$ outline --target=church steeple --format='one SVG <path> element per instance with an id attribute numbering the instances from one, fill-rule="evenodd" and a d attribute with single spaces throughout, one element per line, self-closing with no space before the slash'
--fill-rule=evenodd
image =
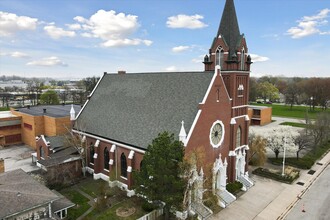
<path id="1" fill-rule="evenodd" d="M 236 55 L 235 50 L 242 36 L 240 33 L 237 17 L 234 2 L 234 0 L 226 0 L 225 6 L 224 9 L 219 27 L 218 32 L 216 37 L 220 37 L 219 36 L 223 37 L 225 41 L 229 48 L 229 59 L 232 59 L 234 55 L 235 57 Z"/>
<path id="2" fill-rule="evenodd" d="M 244 35 L 240 33 L 234 2 L 234 0 L 226 0 L 225 6 L 223 12 L 219 27 L 216 35 L 213 41 L 210 49 L 209 54 L 204 57 L 205 71 L 214 71 L 216 65 L 220 65 L 221 70 L 228 71 L 249 71 L 250 69 L 251 60 L 248 54 L 248 50 L 245 39 Z"/>

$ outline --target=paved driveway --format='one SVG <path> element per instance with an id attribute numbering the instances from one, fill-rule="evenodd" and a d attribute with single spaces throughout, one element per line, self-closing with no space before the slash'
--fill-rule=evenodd
<path id="1" fill-rule="evenodd" d="M 26 172 L 28 172 L 39 169 L 37 166 L 32 164 L 32 160 L 31 155 L 34 151 L 29 147 L 27 145 L 21 144 L 19 145 L 14 145 L 0 149 L 0 158 L 3 158 L 5 163 L 5 172 L 21 168 L 22 169 Z"/>

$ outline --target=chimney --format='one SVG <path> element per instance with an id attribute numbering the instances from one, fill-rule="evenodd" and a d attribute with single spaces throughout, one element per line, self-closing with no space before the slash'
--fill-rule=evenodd
<path id="1" fill-rule="evenodd" d="M 0 173 L 4 173 L 5 172 L 5 168 L 4 159 L 2 158 L 0 158 Z"/>
<path id="2" fill-rule="evenodd" d="M 27 105 L 27 109 L 30 109 L 30 105 Z"/>
<path id="3" fill-rule="evenodd" d="M 46 113 L 46 108 L 44 108 L 43 111 L 43 113 Z"/>
<path id="4" fill-rule="evenodd" d="M 126 74 L 126 71 L 124 70 L 119 70 L 118 73 L 120 75 Z"/>

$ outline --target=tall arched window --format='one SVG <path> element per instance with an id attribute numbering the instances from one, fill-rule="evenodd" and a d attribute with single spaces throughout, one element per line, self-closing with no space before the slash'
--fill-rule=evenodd
<path id="1" fill-rule="evenodd" d="M 236 148 L 240 146 L 241 146 L 241 127 L 238 127 L 236 135 Z"/>
<path id="2" fill-rule="evenodd" d="M 90 144 L 90 163 L 94 163 L 94 147 L 92 141 Z"/>
<path id="3" fill-rule="evenodd" d="M 219 46 L 216 51 L 216 65 L 220 65 L 221 69 L 223 67 L 224 55 L 224 51 L 222 47 L 220 46 Z"/>
<path id="4" fill-rule="evenodd" d="M 245 52 L 244 48 L 242 48 L 241 55 L 241 65 L 240 63 L 241 67 L 241 70 L 245 70 L 244 69 L 245 64 L 244 66 L 245 63 Z"/>
<path id="5" fill-rule="evenodd" d="M 126 157 L 124 153 L 122 153 L 121 156 L 121 176 L 126 177 L 127 177 L 127 164 Z"/>
<path id="6" fill-rule="evenodd" d="M 143 163 L 143 159 L 140 163 L 140 170 L 142 170 Z"/>
<path id="7" fill-rule="evenodd" d="M 43 158 L 44 158 L 45 154 L 44 156 L 44 150 L 42 146 L 41 145 L 39 149 L 40 151 L 40 157 Z"/>
<path id="8" fill-rule="evenodd" d="M 104 169 L 109 170 L 109 151 L 107 147 L 104 149 Z"/>

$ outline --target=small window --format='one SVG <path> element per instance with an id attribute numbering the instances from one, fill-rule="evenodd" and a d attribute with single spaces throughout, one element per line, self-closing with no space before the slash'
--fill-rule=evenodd
<path id="1" fill-rule="evenodd" d="M 94 163 L 94 147 L 92 141 L 90 144 L 90 163 Z"/>
<path id="2" fill-rule="evenodd" d="M 124 153 L 122 153 L 121 156 L 121 176 L 125 177 L 126 179 L 127 177 L 127 164 L 126 157 Z"/>
<path id="3" fill-rule="evenodd" d="M 109 151 L 107 147 L 104 149 L 104 169 L 109 170 L 109 158 L 110 160 L 109 155 Z"/>
<path id="4" fill-rule="evenodd" d="M 222 70 L 223 65 L 224 55 L 224 51 L 222 47 L 220 45 L 216 51 L 216 65 L 220 65 L 220 66 Z"/>
<path id="5" fill-rule="evenodd" d="M 238 127 L 236 135 L 236 148 L 241 146 L 241 127 Z"/>
<path id="6" fill-rule="evenodd" d="M 241 64 L 240 69 L 243 70 L 245 69 L 245 52 L 244 47 L 241 52 L 241 62 L 240 66 Z"/>
<path id="7" fill-rule="evenodd" d="M 40 151 L 40 157 L 43 158 L 44 158 L 45 154 L 44 152 L 44 148 L 41 146 L 39 147 Z"/>

